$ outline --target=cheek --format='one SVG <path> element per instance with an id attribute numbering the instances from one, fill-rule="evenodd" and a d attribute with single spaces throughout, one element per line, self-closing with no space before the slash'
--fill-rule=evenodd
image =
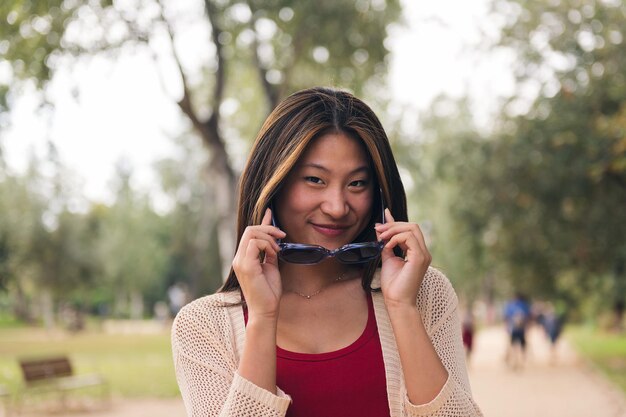
<path id="1" fill-rule="evenodd" d="M 370 198 L 366 198 L 359 202 L 354 206 L 353 206 L 355 210 L 358 214 L 360 222 L 364 224 L 368 222 L 374 210 L 373 205 L 373 200 L 370 196 Z"/>
<path id="2" fill-rule="evenodd" d="M 286 187 L 281 194 L 279 206 L 280 211 L 284 213 L 288 213 L 293 214 L 300 212 L 305 211 L 307 207 L 307 200 L 310 200 L 310 196 L 303 187 L 293 186 Z"/>

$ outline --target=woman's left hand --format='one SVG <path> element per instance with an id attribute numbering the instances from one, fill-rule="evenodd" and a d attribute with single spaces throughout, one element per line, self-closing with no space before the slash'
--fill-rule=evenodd
<path id="1" fill-rule="evenodd" d="M 418 225 L 413 223 L 403 222 L 396 222 L 388 209 L 385 209 L 386 224 L 377 224 L 375 228 L 379 240 L 387 241 L 382 252 L 381 287 L 386 306 L 415 306 L 417 296 L 424 276 L 430 264 L 432 258 L 426 246 L 424 237 Z M 404 259 L 395 255 L 393 251 L 394 247 L 399 247 L 405 255 Z"/>

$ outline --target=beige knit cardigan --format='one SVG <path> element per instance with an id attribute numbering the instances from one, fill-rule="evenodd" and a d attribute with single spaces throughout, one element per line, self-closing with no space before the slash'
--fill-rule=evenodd
<path id="1" fill-rule="evenodd" d="M 176 317 L 172 330 L 172 344 L 176 375 L 188 416 L 198 417 L 215 416 L 284 416 L 292 399 L 278 387 L 276 395 L 255 385 L 237 374 L 238 364 L 243 350 L 245 338 L 245 324 L 241 306 L 224 306 L 241 301 L 238 292 L 216 294 L 197 299 L 183 308 Z M 390 321 L 380 292 L 372 294 L 375 314 L 384 360 L 389 407 L 392 417 L 409 416 L 430 416 L 434 417 L 453 416 L 483 416 L 471 396 L 461 337 L 457 297 L 448 279 L 436 269 L 430 267 L 420 288 L 417 303 L 427 332 L 449 375 L 445 384 L 435 398 L 427 404 L 415 405 L 410 403 L 406 394 L 401 364 Z M 376 275 L 373 284 L 374 289 L 380 282 Z M 359 401 L 355 397 L 345 401 Z"/>

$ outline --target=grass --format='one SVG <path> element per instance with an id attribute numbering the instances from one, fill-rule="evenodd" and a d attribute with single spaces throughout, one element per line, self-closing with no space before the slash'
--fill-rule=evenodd
<path id="1" fill-rule="evenodd" d="M 75 373 L 101 373 L 109 382 L 114 396 L 129 397 L 173 397 L 179 395 L 175 378 L 170 343 L 169 328 L 155 334 L 109 334 L 92 330 L 74 334 L 58 331 L 51 332 L 38 328 L 20 328 L 0 328 L 0 385 L 4 385 L 11 391 L 15 392 L 23 382 L 17 358 L 44 356 L 59 354 L 68 355 L 73 365 Z"/>
<path id="2" fill-rule="evenodd" d="M 568 338 L 573 342 L 579 353 L 588 359 L 603 372 L 626 393 L 626 335 L 608 333 L 581 327 L 574 327 L 567 331 Z"/>

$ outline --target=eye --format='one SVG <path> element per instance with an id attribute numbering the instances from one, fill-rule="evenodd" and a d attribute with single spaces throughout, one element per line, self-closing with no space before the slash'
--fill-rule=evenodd
<path id="1" fill-rule="evenodd" d="M 368 181 L 366 180 L 355 180 L 357 181 L 352 181 L 349 185 L 349 186 L 354 187 L 364 187 L 368 185 Z"/>
<path id="2" fill-rule="evenodd" d="M 304 181 L 310 182 L 316 184 L 323 184 L 323 182 L 320 178 L 313 176 L 307 176 L 303 178 L 306 180 Z"/>

